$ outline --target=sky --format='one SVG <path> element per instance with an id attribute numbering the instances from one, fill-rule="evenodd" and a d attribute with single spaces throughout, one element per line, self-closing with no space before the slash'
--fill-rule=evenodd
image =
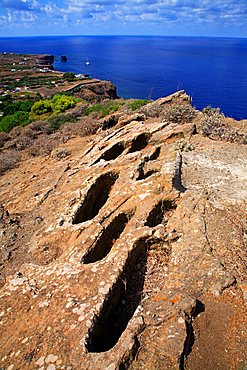
<path id="1" fill-rule="evenodd" d="M 129 1 L 119 0 L 115 1 L 109 0 L 20 0 L 0 0 L 0 36 L 27 36 L 60 35 L 167 35 L 202 36 L 247 37 L 247 0 L 141 0 Z"/>

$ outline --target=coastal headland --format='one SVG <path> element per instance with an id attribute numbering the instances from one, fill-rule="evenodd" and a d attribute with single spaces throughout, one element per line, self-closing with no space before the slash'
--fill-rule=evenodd
<path id="1" fill-rule="evenodd" d="M 43 59 L 48 72 L 40 72 L 40 64 L 33 65 L 33 59 L 41 60 L 31 56 L 30 77 L 37 79 L 49 76 L 51 95 L 43 95 L 36 90 L 45 86 L 29 86 L 25 94 L 20 83 L 16 92 L 4 82 L 2 88 L 1 106 L 4 114 L 0 122 L 12 122 L 15 127 L 1 125 L 7 130 L 0 132 L 0 331 L 0 367 L 6 370 L 24 369 L 55 370 L 127 369 L 160 370 L 168 369 L 187 370 L 245 370 L 247 365 L 247 251 L 247 129 L 246 120 L 238 121 L 228 118 L 217 108 L 206 107 L 201 113 L 192 106 L 190 97 L 183 91 L 152 101 L 136 99 L 122 99 L 117 96 L 115 87 L 109 82 L 95 81 L 81 86 L 80 91 L 69 91 L 64 88 L 80 82 L 70 74 L 62 74 L 49 68 L 48 58 Z M 1 69 L 1 76 L 12 76 L 18 84 L 27 72 L 18 72 L 15 67 L 23 59 L 10 59 L 8 70 Z M 14 109 L 24 109 L 25 125 Z M 23 104 L 23 100 L 31 100 L 30 106 Z M 7 117 L 16 114 L 17 122 Z"/>
<path id="2" fill-rule="evenodd" d="M 100 90 L 100 86 L 106 90 L 104 98 L 107 98 L 107 90 L 109 90 L 109 97 L 116 98 L 116 88 L 108 81 L 103 81 L 93 78 L 86 74 L 78 74 L 78 77 L 71 73 L 67 73 L 56 71 L 53 66 L 55 58 L 53 55 L 33 55 L 9 53 L 0 53 L 0 93 L 8 92 L 12 94 L 18 93 L 19 97 L 27 92 L 31 95 L 39 94 L 44 98 L 50 97 L 55 94 L 66 92 L 77 93 L 78 96 L 82 90 L 92 98 L 95 85 L 97 85 L 96 91 Z M 90 86 L 90 89 L 85 89 L 85 86 Z M 98 91 L 94 96 L 99 96 Z"/>

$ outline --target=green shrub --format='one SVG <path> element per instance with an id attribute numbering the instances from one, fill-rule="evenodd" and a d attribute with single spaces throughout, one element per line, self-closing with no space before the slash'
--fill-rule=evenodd
<path id="1" fill-rule="evenodd" d="M 41 116 L 48 113 L 52 113 L 53 111 L 52 105 L 50 100 L 44 100 L 46 99 L 42 100 L 41 100 L 34 103 L 31 110 L 31 114 L 37 116 Z"/>
<path id="2" fill-rule="evenodd" d="M 30 123 L 29 113 L 28 112 L 24 112 L 18 111 L 11 115 L 5 116 L 0 122 L 0 132 L 8 132 L 16 126 L 24 126 Z"/>
<path id="3" fill-rule="evenodd" d="M 34 101 L 29 99 L 30 100 L 17 100 L 13 101 L 12 98 L 7 98 L 9 99 L 4 99 L 0 104 L 0 111 L 4 112 L 3 113 L 3 117 L 9 115 L 11 115 L 18 111 L 29 112 L 31 111 L 32 106 L 34 103 Z"/>
<path id="4" fill-rule="evenodd" d="M 32 100 L 23 100 L 25 101 L 20 101 L 19 110 L 22 111 L 26 112 L 30 112 L 32 107 L 34 103 L 34 101 Z"/>
<path id="5" fill-rule="evenodd" d="M 151 102 L 148 100 L 142 99 L 138 99 L 140 100 L 136 100 L 128 104 L 127 107 L 133 111 L 134 111 L 139 108 L 140 108 L 145 105 Z"/>
<path id="6" fill-rule="evenodd" d="M 51 103 L 51 105 L 54 113 L 56 114 L 61 113 L 67 110 L 76 106 L 76 103 L 80 101 L 80 99 L 77 99 L 71 96 L 65 95 L 56 95 L 52 98 Z"/>
<path id="7" fill-rule="evenodd" d="M 109 114 L 114 112 L 118 110 L 124 103 L 121 101 L 122 102 L 116 101 L 110 101 L 108 102 L 98 103 L 93 105 L 88 108 L 84 110 L 83 114 L 86 116 L 87 116 L 92 113 L 95 113 L 98 117 L 102 118 Z"/>
<path id="8" fill-rule="evenodd" d="M 53 115 L 57 115 L 60 113 L 62 113 L 68 109 L 75 107 L 76 105 L 80 100 L 71 96 L 59 94 L 58 94 L 53 97 L 53 98 L 49 100 L 47 99 L 38 101 L 33 104 L 31 111 L 31 118 L 34 119 L 46 119 L 50 116 Z"/>

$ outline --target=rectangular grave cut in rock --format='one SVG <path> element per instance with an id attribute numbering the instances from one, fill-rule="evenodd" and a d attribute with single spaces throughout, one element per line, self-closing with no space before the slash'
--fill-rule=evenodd
<path id="1" fill-rule="evenodd" d="M 130 253 L 127 260 L 123 271 L 109 295 L 105 300 L 103 307 L 99 316 L 90 329 L 88 335 L 86 346 L 87 351 L 99 353 L 108 351 L 115 346 L 123 332 L 124 332 L 126 328 L 141 300 L 142 294 L 146 271 L 147 257 L 147 245 L 146 238 L 141 238 L 136 243 Z"/>
<path id="2" fill-rule="evenodd" d="M 100 209 L 104 206 L 107 201 L 109 197 L 110 192 L 113 186 L 118 178 L 118 174 L 110 172 L 104 174 L 100 176 L 90 188 L 87 193 L 86 197 L 81 205 L 77 210 L 72 220 L 72 224 L 78 224 L 92 219 L 99 213 Z"/>

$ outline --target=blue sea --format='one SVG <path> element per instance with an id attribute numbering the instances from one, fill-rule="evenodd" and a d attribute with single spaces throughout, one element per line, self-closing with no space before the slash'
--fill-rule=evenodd
<path id="1" fill-rule="evenodd" d="M 41 53 L 52 54 L 56 56 L 65 55 L 69 58 L 66 63 L 55 63 L 54 67 L 61 71 L 70 71 L 76 73 L 87 73 L 96 78 L 110 80 L 117 86 L 119 96 L 127 98 L 143 98 L 154 99 L 165 96 L 178 90 L 183 89 L 192 97 L 193 105 L 199 109 L 209 105 L 220 108 L 226 115 L 239 119 L 247 118 L 247 39 L 229 38 L 172 37 L 87 36 L 53 36 L 49 37 L 28 37 L 0 38 L 0 52 L 33 53 Z M 86 65 L 85 61 L 90 61 L 90 65 Z"/>

